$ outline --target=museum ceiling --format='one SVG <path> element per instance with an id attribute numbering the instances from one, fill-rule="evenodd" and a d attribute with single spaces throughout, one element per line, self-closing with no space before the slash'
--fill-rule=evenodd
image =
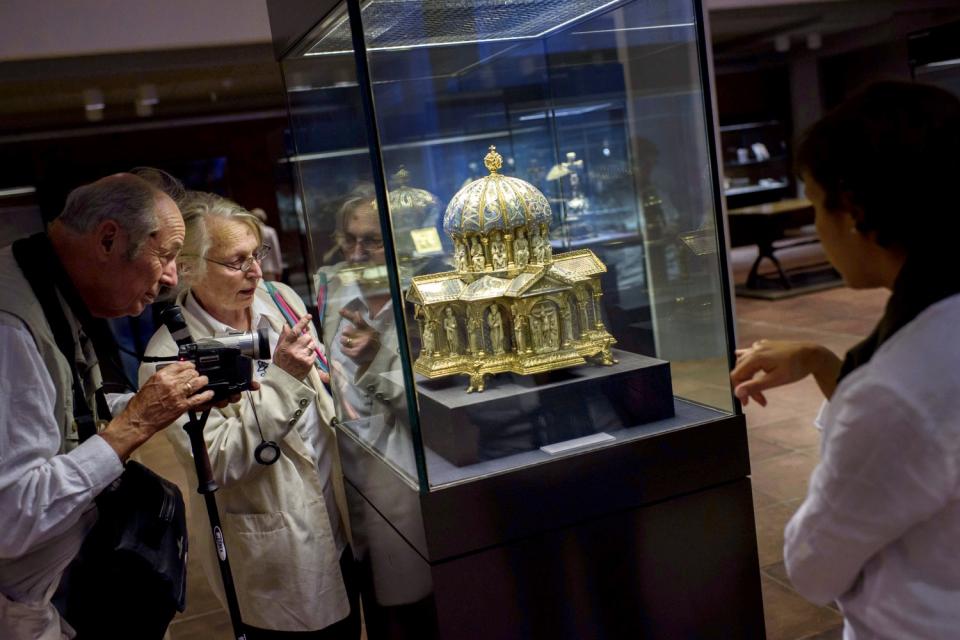
<path id="1" fill-rule="evenodd" d="M 41 137 L 93 134 L 105 127 L 156 127 L 171 119 L 217 117 L 227 114 L 282 115 L 285 105 L 282 79 L 269 43 L 254 45 L 160 51 L 7 62 L 0 63 L 0 144 L 27 141 Z M 836 0 L 829 2 L 801 2 L 713 0 L 710 20 L 717 70 L 729 65 L 782 64 L 786 57 L 822 47 L 826 52 L 902 37 L 913 30 L 960 19 L 960 5 L 954 0 Z"/>

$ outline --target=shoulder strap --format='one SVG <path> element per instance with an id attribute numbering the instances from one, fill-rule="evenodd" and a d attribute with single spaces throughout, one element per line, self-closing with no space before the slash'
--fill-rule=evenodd
<path id="1" fill-rule="evenodd" d="M 284 298 L 280 292 L 272 282 L 264 281 L 264 285 L 271 297 L 273 301 L 278 308 L 291 328 L 296 323 L 299 318 Z"/>
<path id="2" fill-rule="evenodd" d="M 280 291 L 272 282 L 264 281 L 264 285 L 274 302 L 289 325 L 293 327 L 299 319 L 298 315 L 285 299 Z M 322 351 L 317 348 L 315 362 L 317 368 L 325 373 L 329 373 L 329 365 Z"/>
<path id="3" fill-rule="evenodd" d="M 39 302 L 54 335 L 55 341 L 70 367 L 73 379 L 72 389 L 74 398 L 73 408 L 79 436 L 81 442 L 95 434 L 96 428 L 92 412 L 82 391 L 82 386 L 76 366 L 76 344 L 70 327 L 57 296 L 53 280 L 49 276 L 48 250 L 49 242 L 45 234 L 41 233 L 12 243 L 12 252 L 18 264 Z"/>

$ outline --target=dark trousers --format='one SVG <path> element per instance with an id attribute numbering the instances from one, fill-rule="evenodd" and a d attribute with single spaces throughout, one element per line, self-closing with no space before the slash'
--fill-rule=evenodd
<path id="1" fill-rule="evenodd" d="M 246 626 L 246 634 L 247 640 L 359 640 L 361 628 L 359 601 L 359 588 L 356 568 L 351 549 L 349 545 L 340 558 L 340 566 L 350 605 L 350 612 L 347 617 L 321 630 L 296 632 L 267 630 Z"/>

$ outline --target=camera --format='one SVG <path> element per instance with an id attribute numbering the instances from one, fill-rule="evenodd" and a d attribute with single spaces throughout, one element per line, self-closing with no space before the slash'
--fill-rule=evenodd
<path id="1" fill-rule="evenodd" d="M 173 305 L 161 313 L 160 319 L 170 332 L 178 346 L 178 355 L 173 359 L 193 362 L 199 374 L 207 376 L 209 381 L 201 391 L 214 390 L 214 401 L 222 400 L 251 388 L 253 369 L 253 359 L 265 360 L 270 358 L 269 343 L 266 330 L 262 329 L 255 332 L 243 333 L 239 332 L 212 338 L 206 338 L 196 341 L 192 339 L 179 306 Z"/>

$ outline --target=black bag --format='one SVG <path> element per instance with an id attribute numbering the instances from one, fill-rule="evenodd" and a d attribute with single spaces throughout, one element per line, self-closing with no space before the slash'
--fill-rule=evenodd
<path id="1" fill-rule="evenodd" d="M 123 474 L 97 497 L 98 520 L 84 540 L 78 555 L 66 570 L 54 601 L 61 614 L 78 633 L 78 640 L 161 639 L 174 615 L 185 608 L 187 537 L 184 501 L 178 487 L 136 462 L 127 462 Z M 58 290 L 71 307 L 87 335 L 92 338 L 100 360 L 117 353 L 111 332 L 104 321 L 92 318 L 85 309 L 44 233 L 13 243 L 13 254 L 42 307 L 61 351 L 71 366 L 73 377 L 74 414 L 81 442 L 93 435 L 96 428 L 75 363 L 75 341 L 57 297 Z M 98 410 L 101 418 L 110 418 L 102 393 L 98 392 Z"/>
<path id="2" fill-rule="evenodd" d="M 161 639 L 176 612 L 185 610 L 187 536 L 184 503 L 178 487 L 135 461 L 129 461 L 122 476 L 97 497 L 98 520 L 85 539 L 78 555 L 68 568 L 60 587 L 60 613 L 77 631 L 79 640 L 134 638 L 146 640 Z"/>

